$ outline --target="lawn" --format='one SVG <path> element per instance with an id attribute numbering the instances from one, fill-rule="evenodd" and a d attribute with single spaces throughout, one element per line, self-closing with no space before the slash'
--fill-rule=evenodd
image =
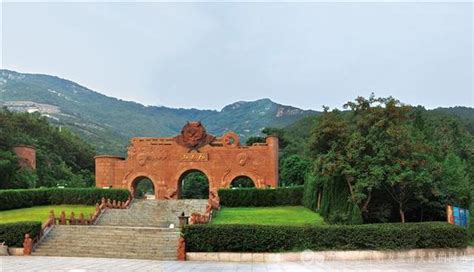
<path id="1" fill-rule="evenodd" d="M 210 223 L 214 224 L 250 224 L 273 225 L 320 225 L 325 224 L 322 217 L 318 214 L 302 206 L 284 206 L 282 207 L 258 207 L 230 208 L 223 208 L 219 211 L 217 213 Z"/>
<path id="2" fill-rule="evenodd" d="M 8 210 L 4 211 L 0 211 L 0 223 L 9 223 L 21 221 L 39 221 L 43 222 L 47 220 L 49 215 L 50 210 L 54 210 L 55 216 L 59 218 L 61 211 L 65 211 L 67 217 L 69 217 L 71 212 L 74 211 L 76 218 L 78 218 L 80 213 L 84 213 L 84 218 L 89 218 L 90 214 L 95 212 L 95 206 L 75 205 L 50 205 L 46 206 L 38 206 L 27 208 Z"/>

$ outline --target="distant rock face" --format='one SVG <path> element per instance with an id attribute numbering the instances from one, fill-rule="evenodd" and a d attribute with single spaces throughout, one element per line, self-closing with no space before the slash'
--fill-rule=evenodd
<path id="1" fill-rule="evenodd" d="M 180 133 L 182 123 L 192 120 L 201 121 L 210 134 L 220 135 L 228 131 L 235 131 L 243 141 L 250 136 L 261 135 L 261 130 L 266 127 L 283 127 L 293 123 L 304 117 L 318 113 L 314 111 L 309 111 L 278 104 L 267 98 L 249 102 L 241 101 L 225 106 L 221 111 L 189 109 L 177 109 L 165 107 L 145 106 L 138 103 L 125 101 L 103 95 L 71 81 L 48 75 L 23 74 L 7 70 L 0 70 L 0 106 L 5 106 L 12 111 L 31 112 L 38 112 L 49 119 L 53 123 L 67 128 L 79 134 L 87 141 L 94 145 L 100 153 L 114 153 L 124 154 L 129 138 L 139 136 L 154 137 L 171 136 Z"/>

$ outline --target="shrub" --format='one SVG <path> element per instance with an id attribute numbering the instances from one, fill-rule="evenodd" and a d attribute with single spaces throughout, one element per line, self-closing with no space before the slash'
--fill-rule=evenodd
<path id="1" fill-rule="evenodd" d="M 93 205 L 101 200 L 102 197 L 108 198 L 119 201 L 125 201 L 129 196 L 128 190 L 122 189 L 81 188 L 66 188 L 62 189 L 58 188 L 46 188 L 44 189 L 26 189 L 4 190 L 0 190 L 0 210 L 5 210 L 30 207 L 32 206 L 47 205 L 72 204 Z"/>
<path id="2" fill-rule="evenodd" d="M 285 187 L 273 189 L 242 188 L 234 189 L 220 189 L 218 192 L 221 205 L 227 207 L 250 207 L 273 206 L 291 206 L 302 205 L 303 190 L 303 186 L 295 186 L 293 187 Z"/>
<path id="3" fill-rule="evenodd" d="M 13 223 L 0 224 L 0 243 L 5 242 L 5 244 L 11 247 L 22 247 L 24 236 L 28 232 L 33 240 L 39 233 L 41 229 L 41 222 L 17 222 Z"/>
<path id="4" fill-rule="evenodd" d="M 184 228 L 184 236 L 186 240 L 186 251 L 191 252 L 272 252 L 291 251 L 308 249 L 313 250 L 352 250 L 365 249 L 382 250 L 387 249 L 391 250 L 421 248 L 462 248 L 467 246 L 468 238 L 466 229 L 441 222 L 425 222 L 423 223 L 404 223 L 353 225 L 296 226 L 242 225 L 189 225 Z"/>

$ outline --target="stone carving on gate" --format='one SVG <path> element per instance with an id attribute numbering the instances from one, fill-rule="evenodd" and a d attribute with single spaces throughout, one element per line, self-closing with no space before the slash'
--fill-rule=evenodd
<path id="1" fill-rule="evenodd" d="M 176 142 L 180 145 L 185 147 L 189 149 L 188 152 L 195 151 L 199 152 L 199 148 L 212 143 L 215 139 L 215 136 L 209 135 L 206 131 L 203 125 L 199 122 L 188 122 L 183 128 L 180 135 L 179 135 L 174 138 Z"/>
<path id="2" fill-rule="evenodd" d="M 228 132 L 219 137 L 209 134 L 201 122 L 186 122 L 180 134 L 174 137 L 150 138 L 139 137 L 131 139 L 131 143 L 128 148 L 126 158 L 110 155 L 96 156 L 96 187 L 127 188 L 133 192 L 136 179 L 140 177 L 146 177 L 150 179 L 155 187 L 155 199 L 175 199 L 181 197 L 181 173 L 187 173 L 193 170 L 201 171 L 207 176 L 209 183 L 209 188 L 217 189 L 229 186 L 231 179 L 241 175 L 251 177 L 256 187 L 276 187 L 278 183 L 278 139 L 274 137 L 267 137 L 266 143 L 249 146 L 241 146 L 239 136 L 233 132 Z"/>

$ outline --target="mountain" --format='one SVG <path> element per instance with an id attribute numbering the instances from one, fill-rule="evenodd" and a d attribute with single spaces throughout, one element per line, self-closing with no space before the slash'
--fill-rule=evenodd
<path id="1" fill-rule="evenodd" d="M 437 108 L 432 111 L 437 112 L 449 114 L 456 116 L 463 122 L 466 128 L 470 133 L 474 135 L 474 108 L 469 107 L 455 106 L 457 107 L 441 108 Z"/>
<path id="2" fill-rule="evenodd" d="M 263 127 L 284 127 L 304 117 L 319 114 L 315 111 L 304 110 L 275 103 L 269 99 L 263 99 L 249 102 L 241 101 L 225 106 L 221 111 L 190 109 L 178 109 L 160 106 L 147 106 L 137 103 L 106 96 L 71 81 L 48 75 L 20 73 L 8 70 L 0 70 L 0 105 L 14 111 L 38 112 L 48 118 L 51 123 L 68 128 L 93 145 L 99 153 L 123 154 L 130 138 L 138 136 L 173 136 L 179 133 L 186 121 L 195 120 L 201 120 L 210 134 L 221 135 L 225 132 L 231 130 L 239 134 L 243 140 L 250 136 L 260 135 Z"/>

